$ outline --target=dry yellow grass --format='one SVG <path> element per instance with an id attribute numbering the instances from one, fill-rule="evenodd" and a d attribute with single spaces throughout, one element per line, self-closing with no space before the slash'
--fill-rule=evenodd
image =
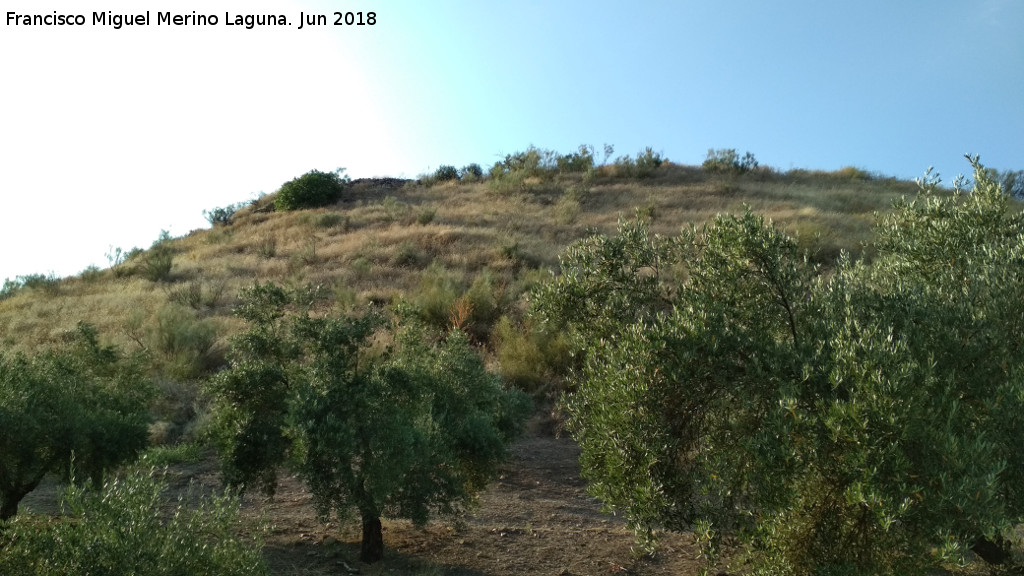
<path id="1" fill-rule="evenodd" d="M 612 232 L 619 218 L 631 218 L 636 211 L 650 218 L 655 232 L 674 235 L 688 223 L 700 223 L 721 212 L 739 212 L 747 204 L 793 234 L 823 262 L 835 257 L 841 248 L 857 252 L 870 235 L 873 211 L 888 209 L 893 199 L 916 190 L 911 182 L 858 178 L 857 172 L 813 173 L 786 175 L 707 176 L 698 168 L 667 164 L 646 180 L 623 180 L 600 175 L 586 182 L 582 175 L 558 176 L 548 180 L 526 179 L 520 192 L 497 192 L 486 181 L 470 184 L 449 182 L 432 186 L 412 184 L 396 189 L 381 190 L 362 185 L 353 186 L 345 198 L 329 208 L 285 213 L 267 212 L 268 199 L 237 213 L 232 225 L 197 231 L 169 242 L 175 254 L 170 283 L 154 283 L 136 276 L 117 277 L 110 269 L 87 281 L 84 277 L 64 279 L 52 290 L 25 289 L 0 302 L 0 343 L 9 350 L 27 350 L 53 343 L 80 321 L 93 322 L 108 339 L 123 346 L 133 344 L 127 325 L 146 321 L 184 285 L 197 285 L 200 291 L 221 291 L 217 304 L 198 309 L 197 316 L 219 318 L 225 337 L 239 326 L 228 316 L 238 290 L 257 281 L 272 281 L 288 285 L 323 285 L 347 305 L 361 301 L 388 302 L 417 290 L 425 270 L 432 264 L 448 271 L 465 289 L 485 267 L 513 290 L 522 291 L 524 273 L 535 268 L 556 270 L 558 253 L 591 230 Z M 121 266 L 132 268 L 137 259 Z"/>

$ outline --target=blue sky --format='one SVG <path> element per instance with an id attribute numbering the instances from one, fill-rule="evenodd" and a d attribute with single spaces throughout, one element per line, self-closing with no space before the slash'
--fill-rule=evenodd
<path id="1" fill-rule="evenodd" d="M 651 146 L 676 163 L 699 164 L 709 148 L 734 148 L 776 168 L 836 169 L 850 165 L 886 175 L 914 178 L 933 165 L 947 182 L 969 168 L 961 155 L 970 151 L 994 168 L 1024 170 L 1024 3 L 1017 0 L 942 1 L 602 1 L 516 2 L 380 0 L 181 1 L 5 1 L 5 14 L 84 14 L 89 26 L 12 26 L 5 15 L 0 44 L 4 59 L 0 137 L 0 279 L 32 273 L 74 274 L 93 263 L 104 268 L 109 247 L 148 246 L 164 228 L 176 236 L 205 225 L 202 210 L 251 198 L 311 169 L 347 168 L 350 176 L 418 176 L 443 164 L 492 163 L 499 157 L 534 145 L 567 153 L 581 144 L 613 144 L 618 156 Z M 331 15 L 338 10 L 376 12 L 376 26 L 297 28 L 298 13 Z M 92 12 L 138 13 L 150 10 L 150 26 L 92 26 Z M 293 25 L 252 29 L 224 24 L 236 14 L 284 14 Z M 217 15 L 217 26 L 157 26 L 156 12 Z"/>

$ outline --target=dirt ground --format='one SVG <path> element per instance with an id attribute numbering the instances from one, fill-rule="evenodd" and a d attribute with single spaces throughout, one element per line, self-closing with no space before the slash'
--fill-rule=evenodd
<path id="1" fill-rule="evenodd" d="M 666 535 L 654 557 L 633 555 L 633 537 L 622 518 L 600 513 L 600 503 L 587 494 L 578 466 L 579 448 L 571 439 L 556 436 L 536 421 L 526 436 L 511 447 L 509 461 L 503 466 L 500 477 L 480 496 L 479 504 L 457 522 L 437 520 L 420 529 L 405 521 L 384 519 L 385 560 L 370 566 L 359 562 L 360 522 L 322 524 L 316 518 L 309 494 L 298 479 L 285 476 L 272 500 L 257 494 L 245 496 L 243 516 L 255 526 L 261 516 L 270 526 L 263 551 L 274 576 L 316 576 L 329 574 L 483 576 L 680 575 L 695 574 L 700 564 L 689 535 Z M 216 489 L 220 484 L 217 461 L 212 456 L 199 463 L 170 469 L 171 501 L 193 481 L 201 488 Z M 25 502 L 26 509 L 44 513 L 55 497 L 55 488 L 48 487 L 30 495 Z"/>

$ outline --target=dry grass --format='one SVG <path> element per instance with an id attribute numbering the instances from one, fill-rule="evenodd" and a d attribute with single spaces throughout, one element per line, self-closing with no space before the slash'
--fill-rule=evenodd
<path id="1" fill-rule="evenodd" d="M 239 290 L 255 281 L 273 281 L 289 285 L 321 284 L 341 293 L 348 304 L 371 301 L 384 304 L 417 289 L 424 270 L 433 264 L 450 272 L 465 289 L 485 267 L 510 287 L 522 286 L 518 279 L 528 269 L 557 269 L 559 251 L 591 230 L 612 232 L 619 218 L 631 218 L 636 211 L 651 219 L 655 232 L 673 235 L 688 223 L 701 223 L 720 212 L 738 212 L 748 205 L 791 233 L 821 262 L 831 261 L 842 248 L 857 253 L 870 236 L 873 211 L 887 209 L 895 197 L 915 191 L 912 183 L 866 178 L 861 170 L 847 169 L 833 173 L 795 172 L 789 175 L 753 174 L 739 177 L 707 176 L 698 168 L 668 164 L 645 180 L 621 180 L 605 169 L 590 180 L 578 175 L 526 179 L 512 191 L 496 191 L 487 181 L 469 184 L 448 182 L 432 186 L 410 185 L 385 191 L 356 185 L 345 199 L 330 208 L 284 213 L 264 212 L 255 207 L 240 210 L 233 225 L 195 232 L 169 242 L 175 254 L 170 283 L 154 283 L 135 276 L 117 277 L 110 269 L 85 277 L 62 279 L 54 290 L 25 289 L 0 302 L 0 342 L 8 349 L 25 350 L 53 343 L 80 320 L 91 322 L 116 343 L 131 344 L 124 326 L 132 314 L 151 315 L 174 294 L 198 284 L 201 290 L 220 290 L 216 303 L 199 311 L 206 316 L 228 316 Z M 121 267 L 136 266 L 137 257 Z"/>

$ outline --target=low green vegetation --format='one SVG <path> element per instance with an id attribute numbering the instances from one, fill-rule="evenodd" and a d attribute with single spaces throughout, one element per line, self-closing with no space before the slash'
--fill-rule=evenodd
<path id="1" fill-rule="evenodd" d="M 1024 458 L 1018 447 L 1024 430 L 1024 348 L 1019 337 L 1024 324 L 1024 219 L 974 158 L 975 186 L 969 193 L 948 195 L 925 181 L 918 198 L 898 201 L 892 213 L 878 216 L 872 264 L 843 256 L 827 276 L 809 262 L 794 240 L 756 214 L 724 215 L 675 237 L 655 236 L 644 221 L 622 222 L 616 236 L 597 235 L 572 246 L 562 257 L 562 275 L 535 291 L 534 318 L 567 330 L 584 366 L 573 377 L 575 393 L 566 397 L 570 428 L 583 450 L 581 464 L 594 494 L 629 517 L 641 539 L 651 543 L 655 529 L 694 530 L 711 567 L 723 542 L 738 542 L 751 574 L 930 574 L 943 567 L 963 566 L 975 555 L 991 565 L 1007 564 L 1021 545 L 1018 528 L 1024 519 Z"/>
<path id="2" fill-rule="evenodd" d="M 755 170 L 760 166 L 752 153 L 746 152 L 743 157 L 739 156 L 735 149 L 709 149 L 705 160 L 702 165 L 702 169 L 710 173 L 739 174 L 744 174 Z"/>
<path id="3" fill-rule="evenodd" d="M 344 191 L 345 186 L 349 180 L 347 176 L 343 176 L 343 169 L 335 172 L 321 172 L 317 170 L 313 170 L 282 185 L 274 200 L 274 208 L 279 211 L 288 211 L 325 206 L 339 199 Z"/>
<path id="4" fill-rule="evenodd" d="M 62 501 L 65 518 L 50 521 L 41 517 L 20 518 L 8 524 L 0 534 L 0 572 L 6 576 L 61 576 L 68 575 L 115 576 L 129 574 L 140 576 L 169 576 L 211 574 L 227 576 L 255 576 L 268 574 L 258 538 L 238 536 L 239 499 L 231 493 L 201 498 L 187 498 L 177 503 L 170 515 L 163 512 L 166 482 L 152 471 L 133 470 L 104 484 L 100 490 L 94 491 L 71 485 L 65 490 Z"/>

